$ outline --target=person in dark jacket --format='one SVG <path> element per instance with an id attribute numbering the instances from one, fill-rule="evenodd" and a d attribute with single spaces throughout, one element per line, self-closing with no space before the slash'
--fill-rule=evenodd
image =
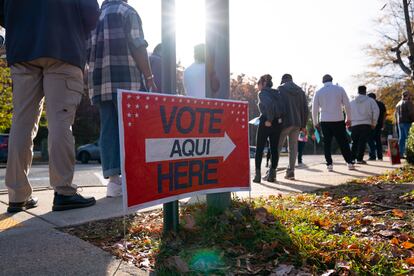
<path id="1" fill-rule="evenodd" d="M 50 184 L 55 190 L 52 211 L 59 211 L 90 206 L 95 204 L 95 199 L 84 197 L 77 193 L 77 188 L 72 182 L 74 174 L 75 155 L 74 142 L 71 127 L 74 121 L 76 109 L 84 92 L 83 73 L 86 57 L 86 42 L 88 34 L 95 26 L 98 16 L 98 4 L 96 0 L 0 0 L 0 23 L 6 30 L 6 42 L 7 60 L 10 67 L 13 84 L 13 118 L 10 134 L 6 175 L 5 180 L 9 195 L 9 203 L 8 212 L 17 212 L 36 207 L 38 200 L 32 196 L 32 189 L 28 179 L 28 173 L 31 165 L 33 153 L 33 140 L 37 133 L 44 100 L 47 105 L 49 164 Z"/>
<path id="2" fill-rule="evenodd" d="M 397 103 L 395 113 L 396 122 L 398 126 L 399 134 L 399 144 L 401 158 L 405 156 L 406 143 L 411 125 L 414 120 L 414 104 L 412 103 L 410 94 L 407 90 L 402 93 L 402 99 Z"/>
<path id="3" fill-rule="evenodd" d="M 257 133 L 256 142 L 255 167 L 255 176 L 252 182 L 261 183 L 261 164 L 263 156 L 263 152 L 268 138 L 269 140 L 271 155 L 271 167 L 266 178 L 267 181 L 272 182 L 276 182 L 276 169 L 278 165 L 279 156 L 278 151 L 278 142 L 280 137 L 282 120 L 281 118 L 283 113 L 283 106 L 280 100 L 280 96 L 277 90 L 272 89 L 273 84 L 271 75 L 266 74 L 261 77 L 258 82 L 258 87 L 259 91 L 258 96 L 258 106 L 261 114 L 260 117 L 260 121 Z"/>
<path id="4" fill-rule="evenodd" d="M 379 110 L 379 115 L 378 119 L 377 124 L 374 130 L 371 131 L 371 136 L 370 136 L 368 141 L 369 147 L 369 160 L 376 160 L 377 157 L 379 161 L 383 159 L 383 152 L 381 138 L 381 133 L 384 128 L 385 119 L 386 115 L 386 108 L 383 102 L 376 100 L 376 96 L 374 93 L 370 93 L 366 96 L 370 97 L 375 100 L 378 106 Z"/>
<path id="5" fill-rule="evenodd" d="M 289 165 L 286 172 L 285 178 L 292 180 L 294 179 L 294 172 L 298 149 L 298 137 L 301 130 L 305 131 L 307 121 L 309 113 L 309 111 L 305 92 L 293 82 L 293 77 L 289 74 L 283 74 L 281 84 L 278 89 L 283 100 L 286 104 L 286 114 L 284 118 L 283 127 L 279 142 L 279 152 L 280 152 L 285 141 L 287 138 L 289 151 Z"/>

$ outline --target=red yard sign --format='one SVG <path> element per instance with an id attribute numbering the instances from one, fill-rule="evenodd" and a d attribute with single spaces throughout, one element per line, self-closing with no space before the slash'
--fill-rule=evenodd
<path id="1" fill-rule="evenodd" d="M 124 208 L 129 211 L 135 210 L 192 196 L 198 194 L 250 190 L 250 176 L 248 134 L 248 104 L 244 102 L 210 99 L 201 99 L 143 92 L 119 91 L 118 101 L 119 109 L 120 134 L 124 192 Z"/>

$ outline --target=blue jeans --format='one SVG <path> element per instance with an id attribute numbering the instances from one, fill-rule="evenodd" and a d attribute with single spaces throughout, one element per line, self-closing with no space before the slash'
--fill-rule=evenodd
<path id="1" fill-rule="evenodd" d="M 411 123 L 401 123 L 398 125 L 399 129 L 399 144 L 400 154 L 401 156 L 405 156 L 406 141 L 408 137 L 409 132 L 411 125 Z"/>
<path id="2" fill-rule="evenodd" d="M 112 176 L 121 174 L 120 159 L 120 153 L 118 119 L 118 112 L 117 103 L 116 99 L 116 100 L 99 102 L 98 106 L 100 114 L 100 141 L 101 159 L 103 174 L 105 178 Z"/>

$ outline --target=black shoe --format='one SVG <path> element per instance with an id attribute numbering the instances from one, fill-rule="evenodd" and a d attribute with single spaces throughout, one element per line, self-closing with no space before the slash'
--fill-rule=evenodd
<path id="1" fill-rule="evenodd" d="M 10 213 L 15 213 L 27 210 L 28 209 L 34 208 L 37 207 L 38 199 L 39 198 L 33 197 L 29 197 L 26 201 L 22 202 L 9 202 L 9 207 L 8 205 L 7 212 Z"/>
<path id="2" fill-rule="evenodd" d="M 367 164 L 367 162 L 363 160 L 359 160 L 355 163 L 360 164 Z"/>
<path id="3" fill-rule="evenodd" d="M 276 180 L 276 169 L 271 169 L 273 168 L 269 169 L 269 172 L 267 176 L 266 181 L 271 182 L 275 182 Z"/>
<path id="4" fill-rule="evenodd" d="M 93 205 L 97 202 L 96 201 L 94 197 L 84 197 L 80 194 L 76 194 L 68 196 L 57 194 L 55 191 L 52 210 L 55 211 L 62 211 L 72 209 L 88 207 Z"/>
<path id="5" fill-rule="evenodd" d="M 374 161 L 377 159 L 375 157 L 371 157 L 367 160 Z M 380 159 L 380 158 L 379 157 L 379 159 Z"/>

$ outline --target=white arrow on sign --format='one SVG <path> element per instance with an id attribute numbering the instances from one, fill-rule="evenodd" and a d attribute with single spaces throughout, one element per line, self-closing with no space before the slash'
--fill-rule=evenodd
<path id="1" fill-rule="evenodd" d="M 147 139 L 145 140 L 146 154 L 146 163 L 173 160 L 215 157 L 223 157 L 224 162 L 227 158 L 236 147 L 226 132 L 224 137 L 212 137 L 176 138 L 165 138 Z"/>

